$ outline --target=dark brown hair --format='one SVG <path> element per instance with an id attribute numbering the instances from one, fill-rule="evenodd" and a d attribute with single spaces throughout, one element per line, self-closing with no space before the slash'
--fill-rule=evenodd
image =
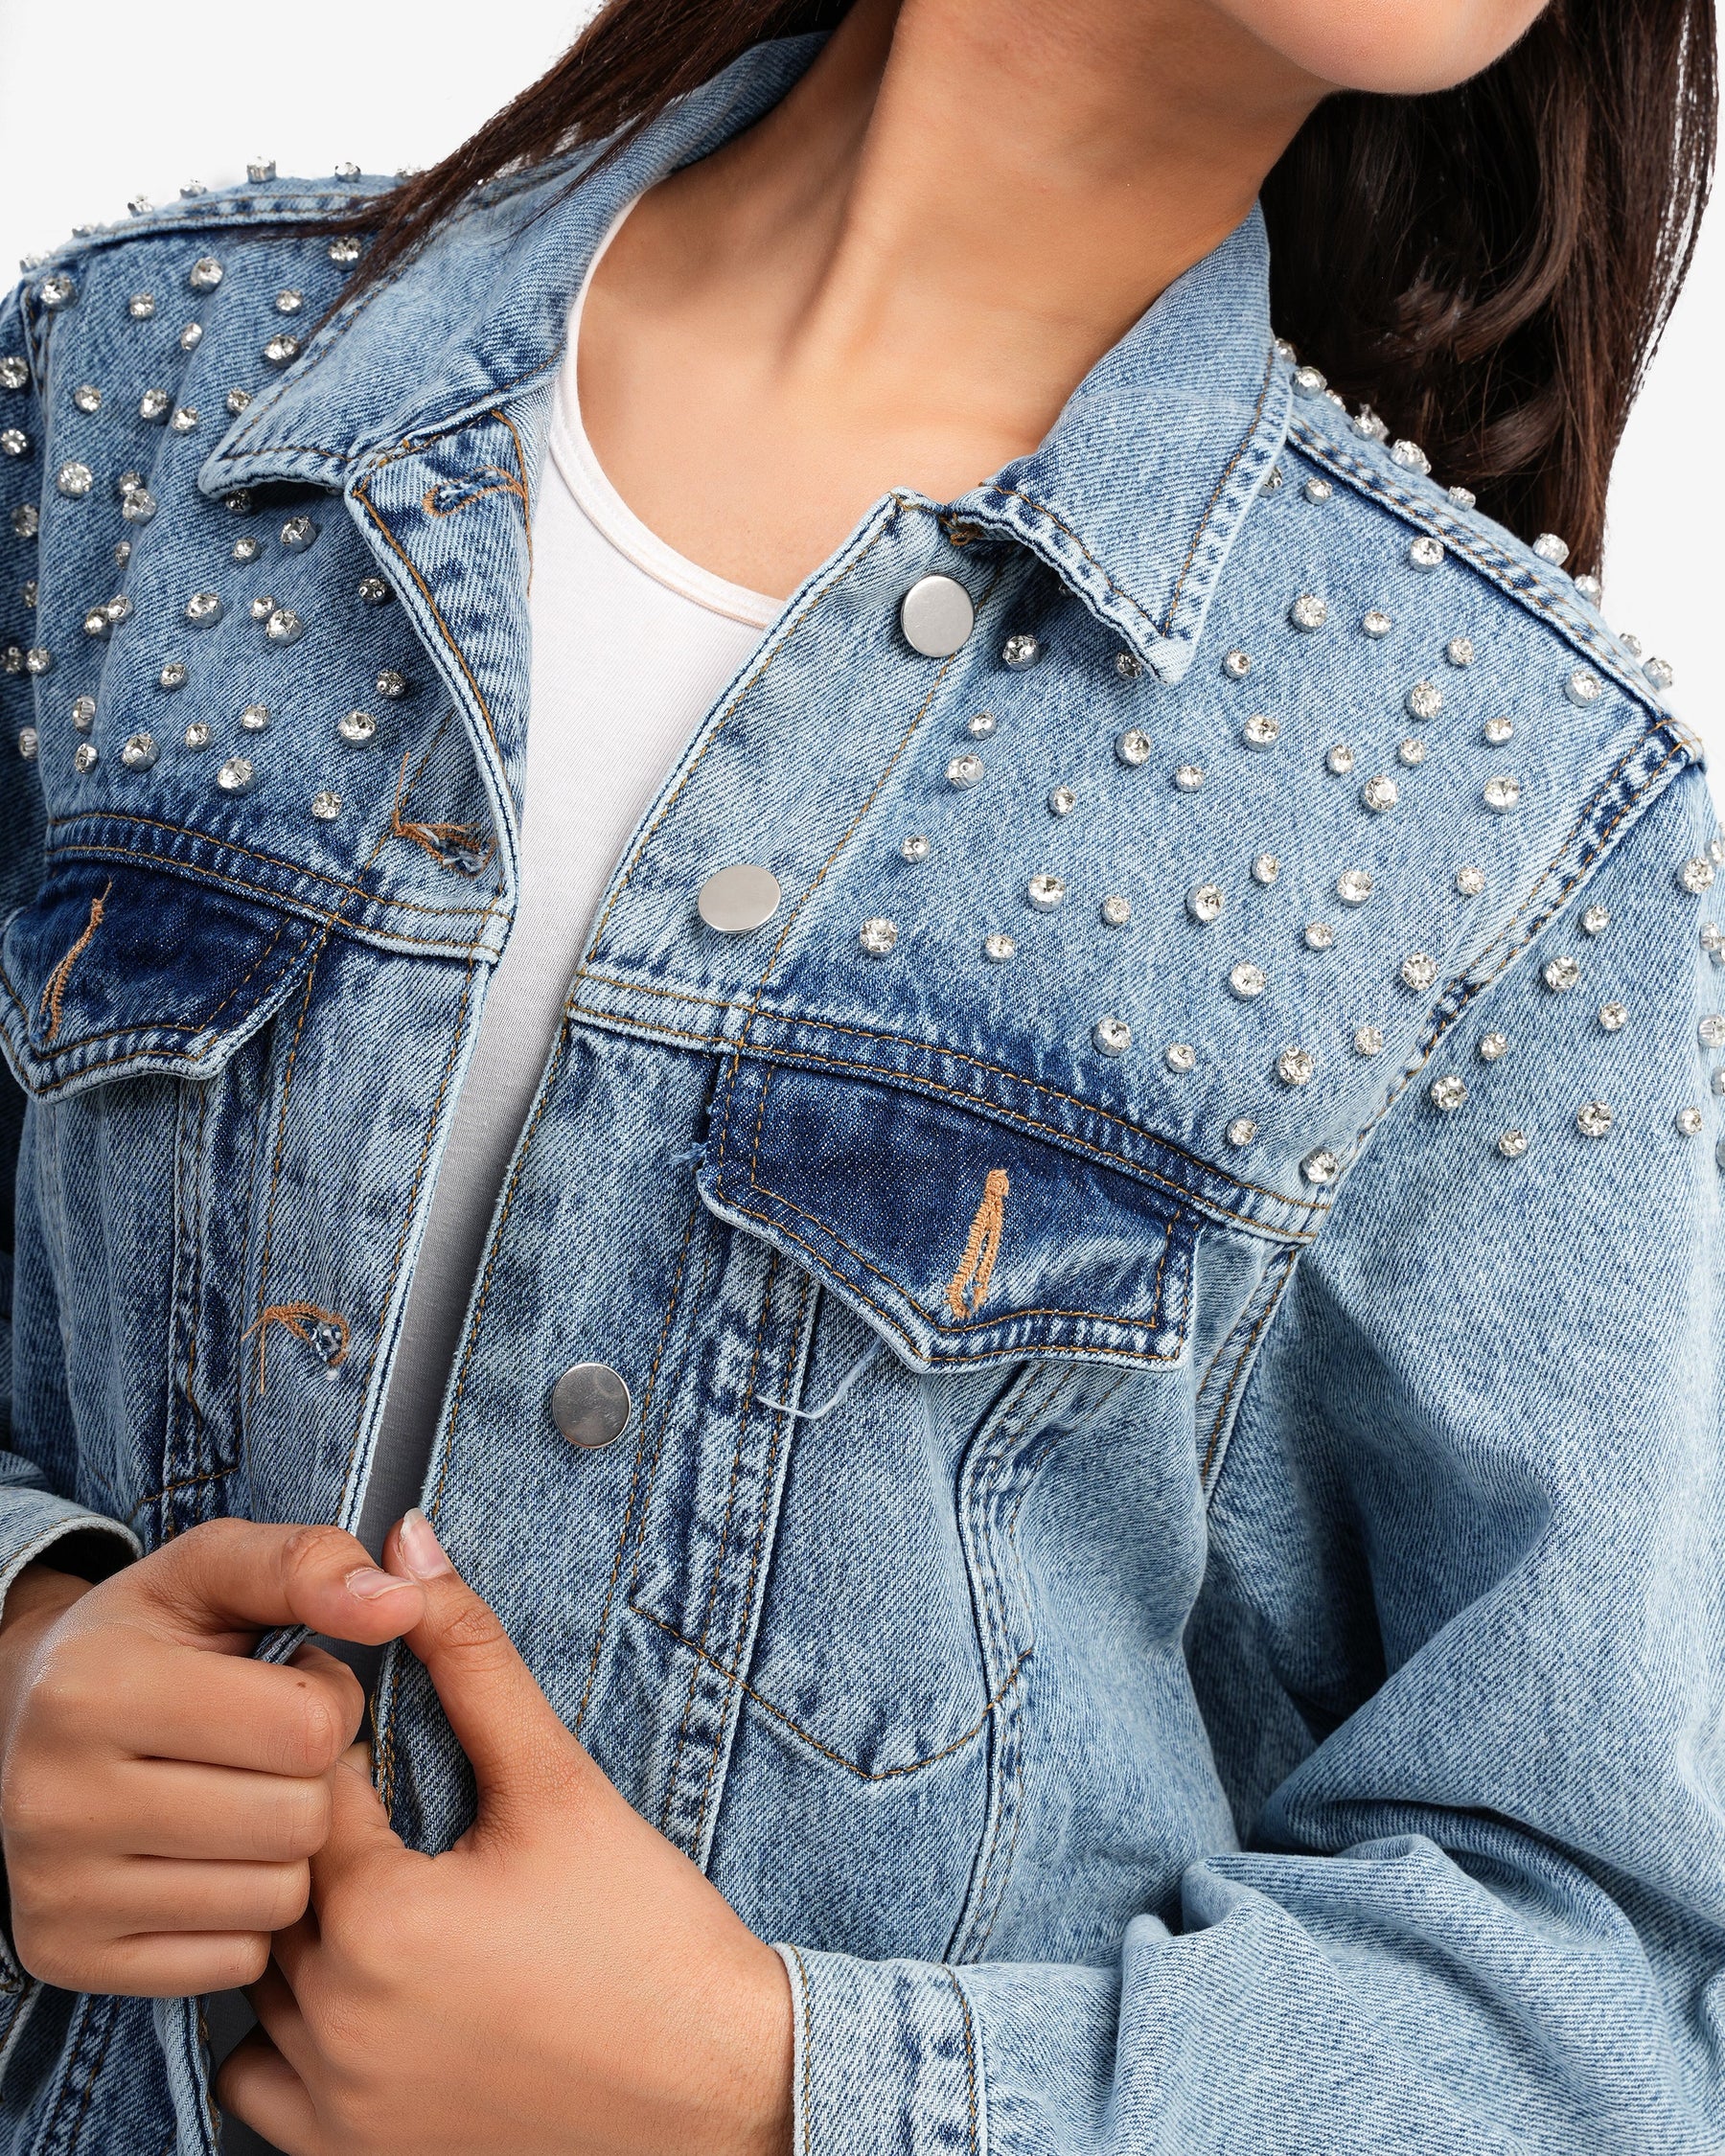
<path id="1" fill-rule="evenodd" d="M 1569 541 L 1571 569 L 1598 569 L 1609 473 L 1626 417 L 1690 261 L 1711 178 L 1715 140 L 1716 73 L 1713 0 L 1553 0 L 1512 50 L 1460 88 L 1417 98 L 1341 93 L 1320 104 L 1268 177 L 1262 196 L 1272 242 L 1272 303 L 1276 328 L 1349 399 L 1369 401 L 1394 431 L 1420 440 L 1443 481 L 1470 486 L 1486 511 L 1525 537 L 1551 530 Z M 533 168 L 578 143 L 630 137 L 763 37 L 833 27 L 850 0 L 610 0 L 562 58 L 448 157 L 369 204 L 350 221 L 374 236 L 355 283 L 370 285 L 413 249 L 482 182 Z"/>

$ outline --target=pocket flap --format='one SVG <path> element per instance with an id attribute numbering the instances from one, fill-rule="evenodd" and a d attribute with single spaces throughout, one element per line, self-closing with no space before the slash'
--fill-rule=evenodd
<path id="1" fill-rule="evenodd" d="M 1195 1219 L 1163 1185 L 919 1092 L 741 1057 L 724 1068 L 699 1179 L 702 1199 L 717 1215 L 764 1237 L 830 1282 L 910 1365 L 924 1368 L 1040 1354 L 1071 1354 L 1138 1365 L 1178 1362 L 1185 1341 Z"/>
<path id="2" fill-rule="evenodd" d="M 125 862 L 101 865 L 74 860 L 54 865 L 34 902 L 9 918 L 0 944 L 0 1019 L 9 1065 L 27 1089 L 41 1098 L 146 1069 L 196 1078 L 210 1077 L 281 1006 L 325 931 L 316 922 L 241 899 L 210 883 Z"/>

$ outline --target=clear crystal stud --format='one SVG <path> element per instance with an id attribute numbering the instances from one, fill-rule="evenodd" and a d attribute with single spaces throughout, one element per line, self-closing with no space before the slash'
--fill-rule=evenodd
<path id="1" fill-rule="evenodd" d="M 158 505 L 154 496 L 148 489 L 140 486 L 129 490 L 122 499 L 121 510 L 123 517 L 133 524 L 148 524 L 157 514 Z"/>
<path id="2" fill-rule="evenodd" d="M 1508 1049 L 1507 1037 L 1499 1030 L 1493 1029 L 1483 1034 L 1478 1044 L 1477 1053 L 1482 1061 L 1492 1063 L 1502 1058 Z"/>
<path id="3" fill-rule="evenodd" d="M 353 709 L 342 716 L 337 722 L 337 733 L 343 742 L 354 746 L 367 746 L 375 740 L 378 730 L 378 720 L 371 714 L 361 709 Z"/>
<path id="4" fill-rule="evenodd" d="M 1454 485 L 1446 489 L 1447 498 L 1457 507 L 1469 512 L 1477 506 L 1477 497 L 1472 491 L 1463 486 Z"/>
<path id="5" fill-rule="evenodd" d="M 1243 960 L 1235 964 L 1228 976 L 1230 991 L 1241 1000 L 1253 1000 L 1263 994 L 1267 985 L 1267 977 L 1263 969 L 1254 962 Z"/>
<path id="6" fill-rule="evenodd" d="M 1438 1110 L 1448 1113 L 1459 1110 L 1468 1096 L 1466 1084 L 1460 1075 L 1451 1073 L 1440 1076 L 1428 1089 L 1430 1101 Z"/>
<path id="7" fill-rule="evenodd" d="M 1050 813 L 1059 818 L 1070 814 L 1076 804 L 1077 795 L 1070 786 L 1060 785 L 1051 790 L 1047 797 L 1047 807 Z"/>
<path id="8" fill-rule="evenodd" d="M 262 349 L 262 356 L 268 365 L 278 368 L 287 368 L 298 357 L 300 350 L 300 340 L 290 333 L 279 333 L 270 337 Z"/>
<path id="9" fill-rule="evenodd" d="M 1443 698 L 1441 689 L 1428 680 L 1421 680 L 1409 689 L 1405 700 L 1405 707 L 1410 716 L 1423 722 L 1429 722 L 1438 716 L 1442 707 Z"/>
<path id="10" fill-rule="evenodd" d="M 1471 666 L 1477 656 L 1472 639 L 1464 635 L 1455 635 L 1448 640 L 1445 647 L 1445 658 L 1451 666 L 1460 669 Z"/>
<path id="11" fill-rule="evenodd" d="M 1485 880 L 1483 871 L 1474 865 L 1465 863 L 1458 867 L 1455 876 L 1455 889 L 1462 896 L 1477 897 L 1484 891 Z"/>
<path id="12" fill-rule="evenodd" d="M 305 305 L 303 292 L 295 288 L 284 288 L 277 293 L 274 304 L 276 311 L 287 316 L 300 312 Z"/>
<path id="13" fill-rule="evenodd" d="M 1301 365 L 1295 370 L 1292 378 L 1295 393 L 1302 398 L 1311 399 L 1321 396 L 1327 388 L 1327 378 L 1315 366 Z"/>
<path id="14" fill-rule="evenodd" d="M 340 814 L 341 796 L 332 790 L 321 790 L 313 794 L 310 804 L 310 814 L 315 820 L 334 821 Z"/>
<path id="15" fill-rule="evenodd" d="M 1041 645 L 1035 635 L 1020 631 L 1008 636 L 1003 643 L 1000 655 L 1003 663 L 1012 671 L 1023 671 L 1034 665 L 1041 656 Z"/>
<path id="16" fill-rule="evenodd" d="M 1389 634 L 1392 627 L 1392 617 L 1380 608 L 1370 608 L 1364 613 L 1361 620 L 1361 629 L 1368 635 L 1375 639 L 1380 639 Z"/>
<path id="17" fill-rule="evenodd" d="M 1598 1021 L 1602 1029 L 1608 1032 L 1615 1032 L 1622 1029 L 1626 1022 L 1628 1015 L 1626 1006 L 1619 1000 L 1608 1000 L 1600 1005 L 1598 1012 Z M 1725 1041 L 1725 1030 L 1720 1037 Z"/>
<path id="18" fill-rule="evenodd" d="M 100 409 L 102 402 L 102 392 L 95 384 L 85 383 L 77 387 L 73 393 L 73 401 L 78 410 L 86 414 L 93 414 Z"/>
<path id="19" fill-rule="evenodd" d="M 1400 968 L 1400 977 L 1407 986 L 1417 991 L 1428 991 L 1434 984 L 1438 975 L 1437 962 L 1430 954 L 1416 952 L 1405 957 Z"/>
<path id="20" fill-rule="evenodd" d="M 248 563 L 258 559 L 262 550 L 260 541 L 253 536 L 243 536 L 235 541 L 231 553 L 231 558 L 238 563 Z"/>
<path id="21" fill-rule="evenodd" d="M 193 721 L 186 726 L 183 739 L 186 746 L 196 750 L 202 750 L 210 745 L 214 734 L 209 723 L 203 721 Z"/>
<path id="22" fill-rule="evenodd" d="M 1406 737 L 1398 744 L 1397 758 L 1406 768 L 1416 768 L 1425 761 L 1427 750 L 1425 742 L 1417 737 Z"/>
<path id="23" fill-rule="evenodd" d="M 172 431 L 184 435 L 194 431 L 198 424 L 199 414 L 196 407 L 183 406 L 175 409 L 169 423 Z"/>
<path id="24" fill-rule="evenodd" d="M 1194 792 L 1200 790 L 1204 782 L 1204 772 L 1202 767 L 1191 764 L 1181 764 L 1172 774 L 1172 781 L 1176 789 L 1184 792 Z"/>
<path id="25" fill-rule="evenodd" d="M 181 349 L 187 352 L 194 351 L 201 341 L 204 333 L 202 325 L 195 321 L 185 325 L 179 333 L 178 341 Z"/>
<path id="26" fill-rule="evenodd" d="M 1130 924 L 1132 913 L 1131 902 L 1125 895 L 1112 893 L 1101 901 L 1099 908 L 1100 917 L 1104 924 L 1112 928 L 1122 928 Z"/>
<path id="27" fill-rule="evenodd" d="M 224 272 L 220 264 L 215 257 L 205 256 L 195 262 L 188 273 L 188 285 L 194 290 L 201 293 L 213 290 L 221 284 Z"/>
<path id="28" fill-rule="evenodd" d="M 1341 776 L 1350 774 L 1355 767 L 1354 753 L 1349 745 L 1344 743 L 1332 745 L 1325 757 L 1326 768 L 1334 774 Z"/>
<path id="29" fill-rule="evenodd" d="M 1430 472 L 1430 462 L 1419 444 L 1404 437 L 1395 441 L 1390 450 L 1391 458 L 1397 466 L 1426 474 Z"/>
<path id="30" fill-rule="evenodd" d="M 1314 1055 L 1302 1047 L 1291 1046 L 1283 1049 L 1278 1057 L 1276 1067 L 1278 1079 L 1287 1086 L 1298 1087 L 1307 1084 L 1314 1075 L 1316 1065 Z"/>
<path id="31" fill-rule="evenodd" d="M 250 790 L 255 780 L 255 769 L 250 760 L 242 756 L 232 756 L 220 766 L 217 775 L 217 783 L 221 790 L 230 793 L 242 793 Z"/>
<path id="32" fill-rule="evenodd" d="M 134 320 L 148 320 L 154 316 L 157 303 L 151 293 L 140 292 L 130 296 L 127 305 L 128 313 Z"/>
<path id="33" fill-rule="evenodd" d="M 156 764 L 159 751 L 153 736 L 145 730 L 133 734 L 126 739 L 121 752 L 121 762 L 126 768 L 137 770 L 146 769 Z"/>
<path id="34" fill-rule="evenodd" d="M 1228 1142 L 1230 1146 L 1241 1148 L 1251 1144 L 1257 1135 L 1257 1122 L 1250 1116 L 1237 1116 L 1228 1123 L 1225 1134 Z"/>
<path id="35" fill-rule="evenodd" d="M 1130 1045 L 1132 1037 L 1130 1024 L 1116 1017 L 1110 1016 L 1098 1021 L 1092 1030 L 1092 1043 L 1099 1053 L 1112 1057 L 1122 1055 Z"/>
<path id="36" fill-rule="evenodd" d="M 1571 672 L 1564 682 L 1564 693 L 1571 702 L 1582 707 L 1591 706 L 1598 701 L 1603 693 L 1603 684 L 1599 677 L 1589 668 L 1579 667 Z"/>
<path id="37" fill-rule="evenodd" d="M 39 736 L 35 726 L 27 725 L 20 728 L 17 735 L 17 747 L 20 758 L 26 762 L 34 761 L 37 757 L 39 749 Z"/>
<path id="38" fill-rule="evenodd" d="M 901 842 L 900 849 L 901 856 L 907 862 L 919 863 L 928 860 L 932 850 L 930 841 L 925 835 L 912 835 L 905 837 Z"/>
<path id="39" fill-rule="evenodd" d="M 1375 1024 L 1368 1022 L 1357 1026 L 1352 1037 L 1355 1051 L 1364 1056 L 1373 1056 L 1381 1052 L 1385 1044 L 1385 1037 L 1381 1028 Z"/>
<path id="40" fill-rule="evenodd" d="M 1335 887 L 1337 896 L 1349 906 L 1363 905 L 1372 894 L 1374 883 L 1370 873 L 1362 869 L 1346 869 L 1338 876 Z"/>
<path id="41" fill-rule="evenodd" d="M 1242 679 L 1250 673 L 1252 662 L 1249 654 L 1242 650 L 1235 649 L 1229 652 L 1225 656 L 1223 662 L 1224 671 L 1235 679 Z"/>
<path id="42" fill-rule="evenodd" d="M 1435 538 L 1422 534 L 1413 539 L 1408 550 L 1408 560 L 1412 566 L 1422 571 L 1433 571 L 1443 562 L 1445 552 L 1442 543 Z"/>
<path id="43" fill-rule="evenodd" d="M 240 716 L 240 725 L 244 730 L 254 732 L 265 730 L 269 724 L 270 715 L 268 707 L 260 703 L 250 703 L 242 709 Z"/>
<path id="44" fill-rule="evenodd" d="M 139 416 L 142 420 L 153 423 L 166 420 L 172 407 L 172 401 L 169 392 L 159 387 L 151 387 L 143 392 L 139 404 Z"/>
<path id="45" fill-rule="evenodd" d="M 1325 502 L 1332 498 L 1333 488 L 1327 480 L 1314 476 L 1306 481 L 1302 491 L 1307 499 L 1315 503 Z"/>
<path id="46" fill-rule="evenodd" d="M 32 448 L 31 439 L 25 431 L 16 427 L 9 427 L 0 431 L 0 453 L 15 459 L 27 456 Z"/>
<path id="47" fill-rule="evenodd" d="M 14 392 L 27 388 L 30 379 L 27 362 L 21 356 L 14 355 L 0 356 L 0 388 Z"/>
<path id="48" fill-rule="evenodd" d="M 186 604 L 185 618 L 190 625 L 200 628 L 210 626 L 222 619 L 223 604 L 218 594 L 207 591 L 194 593 Z"/>
<path id="49" fill-rule="evenodd" d="M 77 287 L 72 278 L 64 273 L 57 273 L 44 278 L 36 288 L 36 298 L 46 310 L 57 311 L 73 304 L 77 295 Z"/>
<path id="50" fill-rule="evenodd" d="M 297 642 L 304 633 L 304 626 L 298 614 L 290 608 L 276 608 L 268 614 L 265 624 L 265 635 L 270 642 L 278 646 L 287 646 Z"/>
<path id="51" fill-rule="evenodd" d="M 1498 774 L 1486 780 L 1482 796 L 1485 805 L 1496 813 L 1508 813 L 1518 806 L 1521 796 L 1520 780 L 1512 774 Z"/>
<path id="52" fill-rule="evenodd" d="M 1698 894 L 1708 889 L 1714 883 L 1715 871 L 1713 862 L 1704 857 L 1698 856 L 1685 860 L 1677 874 L 1681 887 L 1691 894 Z"/>
<path id="53" fill-rule="evenodd" d="M 1577 1110 L 1576 1118 L 1577 1130 L 1590 1138 L 1604 1138 L 1612 1128 L 1613 1112 L 1609 1105 L 1603 1101 L 1594 1100 L 1585 1103 Z"/>
<path id="54" fill-rule="evenodd" d="M 74 460 L 60 465 L 56 475 L 57 490 L 65 497 L 77 499 L 88 495 L 94 485 L 94 473 L 87 464 Z"/>
<path id="55" fill-rule="evenodd" d="M 1308 1153 L 1302 1159 L 1300 1165 L 1302 1176 L 1315 1185 L 1324 1186 L 1334 1182 L 1341 1172 L 1341 1162 L 1337 1154 L 1328 1147 L 1319 1147 Z"/>
<path id="56" fill-rule="evenodd" d="M 165 691 L 176 691 L 184 687 L 188 678 L 188 669 L 184 662 L 175 660 L 165 663 L 158 676 L 159 686 Z"/>
<path id="57" fill-rule="evenodd" d="M 1066 895 L 1066 883 L 1063 878 L 1048 872 L 1039 872 L 1030 878 L 1026 886 L 1026 894 L 1029 904 L 1039 911 L 1051 911 L 1060 906 Z"/>
<path id="58" fill-rule="evenodd" d="M 1139 768 L 1148 760 L 1152 749 L 1152 744 L 1147 734 L 1140 729 L 1133 728 L 1120 733 L 1115 744 L 1115 754 L 1122 765 L 1132 768 Z"/>
<path id="59" fill-rule="evenodd" d="M 1484 739 L 1492 745 L 1501 745 L 1509 740 L 1513 733 L 1513 722 L 1507 715 L 1499 715 L 1485 720 L 1482 730 Z"/>
<path id="60" fill-rule="evenodd" d="M 952 758 L 946 766 L 945 775 L 948 783 L 956 789 L 967 790 L 977 785 L 983 775 L 984 768 L 982 759 L 973 751 L 965 751 Z"/>
<path id="61" fill-rule="evenodd" d="M 1364 807 L 1373 812 L 1382 813 L 1392 809 L 1398 801 L 1399 793 L 1396 782 L 1387 774 L 1377 774 L 1368 780 L 1362 790 L 1360 798 Z"/>
<path id="62" fill-rule="evenodd" d="M 253 494 L 246 489 L 236 489 L 221 496 L 222 508 L 235 516 L 249 515 L 254 507 Z"/>
<path id="63" fill-rule="evenodd" d="M 405 677 L 398 669 L 386 668 L 380 671 L 376 678 L 375 686 L 378 694 L 388 700 L 398 700 L 406 695 L 408 685 Z"/>
<path id="64" fill-rule="evenodd" d="M 1697 1028 L 1698 1041 L 1704 1048 L 1714 1049 L 1725 1047 L 1725 1014 L 1708 1014 L 1699 1021 Z"/>
<path id="65" fill-rule="evenodd" d="M 1600 934 L 1609 925 L 1611 917 L 1607 908 L 1600 905 L 1591 904 L 1581 912 L 1579 924 L 1584 932 L 1591 936 Z M 1704 930 L 1703 941 L 1705 946 L 1706 938 Z"/>
<path id="66" fill-rule="evenodd" d="M 1568 558 L 1570 551 L 1568 544 L 1557 535 L 1547 532 L 1539 535 L 1532 543 L 1531 550 L 1536 557 L 1552 565 L 1561 566 Z"/>
<path id="67" fill-rule="evenodd" d="M 1164 1062 L 1169 1070 L 1178 1073 L 1189 1073 L 1196 1066 L 1196 1051 L 1189 1044 L 1176 1043 L 1169 1045 L 1165 1051 Z"/>
<path id="68" fill-rule="evenodd" d="M 34 677 L 40 677 L 52 671 L 54 666 L 54 658 L 51 650 L 45 647 L 32 647 L 26 651 L 24 662 L 26 672 Z"/>
<path id="69" fill-rule="evenodd" d="M 1560 954 L 1546 961 L 1541 970 L 1541 976 L 1547 988 L 1555 993 L 1566 992 L 1577 984 L 1581 976 L 1581 968 L 1578 960 L 1570 954 Z"/>
<path id="70" fill-rule="evenodd" d="M 1298 630 L 1304 631 L 1314 631 L 1323 627 L 1328 619 L 1328 604 L 1322 597 L 1313 594 L 1300 594 L 1294 601 L 1289 610 L 1290 623 Z"/>
<path id="71" fill-rule="evenodd" d="M 1224 908 L 1224 894 L 1221 887 L 1211 882 L 1193 886 L 1187 891 L 1185 902 L 1186 911 L 1193 921 L 1203 924 L 1212 923 L 1219 918 Z"/>
<path id="72" fill-rule="evenodd" d="M 310 516 L 299 515 L 290 518 L 283 525 L 279 540 L 284 549 L 290 552 L 303 552 L 310 548 L 316 539 L 318 527 Z"/>
<path id="73" fill-rule="evenodd" d="M 1675 1126 L 1681 1135 L 1691 1136 L 1700 1135 L 1704 1122 L 1702 1109 L 1691 1104 L 1678 1110 L 1674 1118 Z"/>
<path id="74" fill-rule="evenodd" d="M 1574 579 L 1576 591 L 1597 608 L 1602 598 L 1602 586 L 1599 577 L 1584 573 Z"/>
<path id="75" fill-rule="evenodd" d="M 1280 731 L 1279 722 L 1272 716 L 1264 714 L 1254 714 L 1246 720 L 1242 728 L 1241 737 L 1246 745 L 1258 749 L 1274 747 L 1278 740 Z"/>
<path id="76" fill-rule="evenodd" d="M 1269 852 L 1262 852 L 1255 856 L 1252 863 L 1251 872 L 1254 880 L 1261 885 L 1272 885 L 1277 879 L 1280 872 L 1280 858 Z"/>
<path id="77" fill-rule="evenodd" d="M 886 917 L 871 917 L 863 922 L 859 932 L 859 939 L 862 949 L 871 956 L 883 957 L 891 953 L 898 940 L 899 931 L 895 923 Z"/>
<path id="78" fill-rule="evenodd" d="M 996 932 L 985 936 L 983 944 L 984 956 L 991 962 L 1001 963 L 1011 960 L 1016 955 L 1016 941 L 1010 934 Z"/>
<path id="79" fill-rule="evenodd" d="M 350 266 L 358 261 L 361 251 L 359 241 L 352 236 L 344 235 L 331 241 L 328 250 L 328 260 L 341 266 Z M 339 177 L 357 177 L 357 169 L 347 172 L 337 172 Z"/>
<path id="80" fill-rule="evenodd" d="M 1643 667 L 1644 676 L 1655 688 L 1664 691 L 1674 684 L 1674 669 L 1669 662 L 1660 657 L 1655 656 L 1647 658 Z"/>
<path id="81" fill-rule="evenodd" d="M 247 179 L 255 185 L 272 181 L 276 176 L 276 165 L 273 159 L 254 158 L 247 163 Z"/>
<path id="82" fill-rule="evenodd" d="M 1521 1129 L 1511 1127 L 1501 1132 L 1496 1141 L 1497 1150 L 1506 1158 L 1513 1159 L 1521 1158 L 1527 1152 L 1528 1142 L 1526 1135 Z"/>
<path id="83" fill-rule="evenodd" d="M 1121 679 L 1135 679 L 1141 676 L 1143 669 L 1143 662 L 1135 652 L 1123 649 L 1116 654 L 1114 663 L 1116 674 Z"/>
<path id="84" fill-rule="evenodd" d="M 93 743 L 84 742 L 79 744 L 74 750 L 73 763 L 75 770 L 82 776 L 95 768 L 99 760 L 98 750 Z"/>
<path id="85" fill-rule="evenodd" d="M 241 387 L 233 386 L 226 391 L 224 399 L 225 407 L 229 414 L 236 417 L 242 415 L 248 408 L 252 399 L 250 393 Z"/>
<path id="86" fill-rule="evenodd" d="M 1334 929 L 1329 923 L 1313 922 L 1306 925 L 1303 930 L 1303 939 L 1307 947 L 1315 951 L 1326 951 L 1334 946 Z"/>
<path id="87" fill-rule="evenodd" d="M 378 606 L 387 603 L 392 594 L 390 585 L 381 577 L 370 575 L 361 579 L 357 586 L 357 596 L 367 605 Z"/>
<path id="88" fill-rule="evenodd" d="M 90 731 L 93 725 L 97 709 L 95 697 L 86 694 L 79 696 L 73 702 L 70 715 L 74 729 L 81 733 Z"/>

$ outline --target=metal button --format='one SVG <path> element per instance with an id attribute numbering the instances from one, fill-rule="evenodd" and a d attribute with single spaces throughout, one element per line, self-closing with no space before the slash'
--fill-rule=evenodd
<path id="1" fill-rule="evenodd" d="M 580 1363 L 567 1367 L 557 1380 L 549 1404 L 553 1420 L 562 1435 L 573 1444 L 589 1450 L 610 1446 L 622 1433 L 630 1418 L 632 1403 L 627 1385 L 615 1370 L 601 1363 Z"/>
<path id="2" fill-rule="evenodd" d="M 701 884 L 697 902 L 700 916 L 708 927 L 725 933 L 740 933 L 757 929 L 773 916 L 782 895 L 776 878 L 767 868 L 750 864 L 737 864 L 715 872 Z"/>
<path id="3" fill-rule="evenodd" d="M 975 620 L 975 608 L 966 587 L 954 578 L 932 573 L 918 580 L 906 593 L 901 605 L 900 619 L 905 638 L 916 652 L 933 658 L 947 658 L 958 651 L 971 634 Z"/>

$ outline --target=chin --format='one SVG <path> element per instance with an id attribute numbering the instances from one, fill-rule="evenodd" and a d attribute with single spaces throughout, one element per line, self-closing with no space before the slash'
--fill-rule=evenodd
<path id="1" fill-rule="evenodd" d="M 1332 87 L 1392 95 L 1417 95 L 1450 88 L 1486 68 L 1512 46 L 1543 11 L 1547 0 L 1220 0 L 1220 11 L 1292 63 Z"/>

